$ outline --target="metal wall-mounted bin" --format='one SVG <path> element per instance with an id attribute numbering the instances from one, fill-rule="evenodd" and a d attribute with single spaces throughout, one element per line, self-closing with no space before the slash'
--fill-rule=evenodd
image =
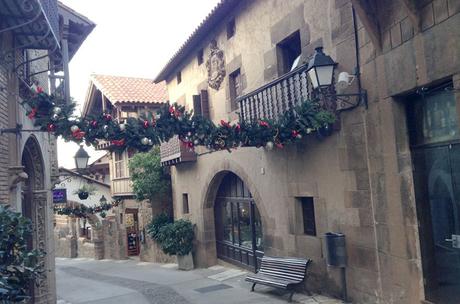
<path id="1" fill-rule="evenodd" d="M 345 238 L 345 234 L 329 232 L 324 234 L 326 246 L 326 259 L 327 265 L 340 268 L 342 291 L 342 299 L 346 304 L 347 300 L 347 296 L 346 277 L 345 271 L 347 264 L 347 260 Z"/>
<path id="2" fill-rule="evenodd" d="M 345 234 L 329 232 L 325 234 L 326 250 L 326 259 L 328 266 L 343 267 L 347 267 L 347 260 L 345 242 Z"/>

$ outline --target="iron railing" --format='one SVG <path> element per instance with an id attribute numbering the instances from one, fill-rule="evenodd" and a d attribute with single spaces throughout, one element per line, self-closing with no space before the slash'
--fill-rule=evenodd
<path id="1" fill-rule="evenodd" d="M 303 65 L 288 73 L 239 98 L 236 100 L 239 106 L 240 121 L 251 122 L 263 119 L 271 119 L 275 120 L 282 114 L 300 104 L 304 101 L 311 99 L 312 86 L 307 74 L 307 65 Z"/>

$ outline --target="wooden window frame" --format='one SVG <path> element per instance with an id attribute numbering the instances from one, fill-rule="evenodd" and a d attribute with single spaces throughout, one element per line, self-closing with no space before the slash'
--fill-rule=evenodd
<path id="1" fill-rule="evenodd" d="M 229 76 L 229 89 L 231 105 L 231 109 L 232 111 L 237 109 L 238 107 L 236 100 L 239 96 L 242 96 L 242 78 L 241 69 L 239 68 L 230 73 Z"/>

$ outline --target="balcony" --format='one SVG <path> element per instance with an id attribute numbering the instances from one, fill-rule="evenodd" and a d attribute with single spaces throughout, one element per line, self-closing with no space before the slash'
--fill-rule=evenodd
<path id="1" fill-rule="evenodd" d="M 112 197 L 113 196 L 131 196 L 133 195 L 132 186 L 132 182 L 130 178 L 131 177 L 124 177 L 120 178 L 116 178 L 112 179 L 111 184 Z"/>
<path id="2" fill-rule="evenodd" d="M 311 99 L 312 86 L 307 74 L 307 65 L 303 65 L 271 82 L 268 83 L 252 92 L 236 99 L 239 106 L 240 118 L 241 121 L 252 122 L 262 119 L 268 119 L 275 120 L 282 114 L 300 104 L 304 101 Z"/>
<path id="3" fill-rule="evenodd" d="M 56 0 L 31 0 L 27 1 L 7 0 L 0 0 L 0 17 L 3 22 L 0 28 L 0 32 L 12 32 L 15 39 L 15 49 L 42 49 L 54 51 L 60 47 L 59 42 L 59 26 L 58 5 Z"/>
<path id="4" fill-rule="evenodd" d="M 175 136 L 167 142 L 161 144 L 160 148 L 161 166 L 169 166 L 178 164 L 183 162 L 187 162 L 196 161 L 196 153 L 191 149 L 185 146 L 185 144 L 179 140 L 178 136 Z"/>

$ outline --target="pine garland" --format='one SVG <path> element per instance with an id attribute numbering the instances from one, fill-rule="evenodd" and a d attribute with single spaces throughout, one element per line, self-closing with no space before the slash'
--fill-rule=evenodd
<path id="1" fill-rule="evenodd" d="M 74 207 L 67 206 L 63 207 L 54 206 L 54 213 L 60 215 L 73 216 L 81 218 L 86 218 L 92 214 L 99 214 L 104 219 L 106 215 L 106 211 L 118 206 L 120 202 L 118 199 L 110 203 L 104 202 L 98 205 L 92 206 L 81 205 Z"/>
<path id="2" fill-rule="evenodd" d="M 183 106 L 166 104 L 151 118 L 128 118 L 125 123 L 119 123 L 113 119 L 110 113 L 101 113 L 95 116 L 79 117 L 73 115 L 75 103 L 66 104 L 64 100 L 45 93 L 39 88 L 33 96 L 23 102 L 27 112 L 27 116 L 41 129 L 62 137 L 67 141 L 84 142 L 88 145 L 96 146 L 103 141 L 110 142 L 109 151 L 117 150 L 121 151 L 129 147 L 141 151 L 147 151 L 153 146 L 169 140 L 175 135 L 192 150 L 194 146 L 202 145 L 211 150 L 230 150 L 239 147 L 260 147 L 264 146 L 270 149 L 274 147 L 282 148 L 287 144 L 298 141 L 305 135 L 327 129 L 335 122 L 336 118 L 335 114 L 323 108 L 316 101 L 305 101 L 292 111 L 287 111 L 276 121 L 265 119 L 254 122 L 241 122 L 233 125 L 223 120 L 217 125 L 207 118 L 187 112 Z"/>

